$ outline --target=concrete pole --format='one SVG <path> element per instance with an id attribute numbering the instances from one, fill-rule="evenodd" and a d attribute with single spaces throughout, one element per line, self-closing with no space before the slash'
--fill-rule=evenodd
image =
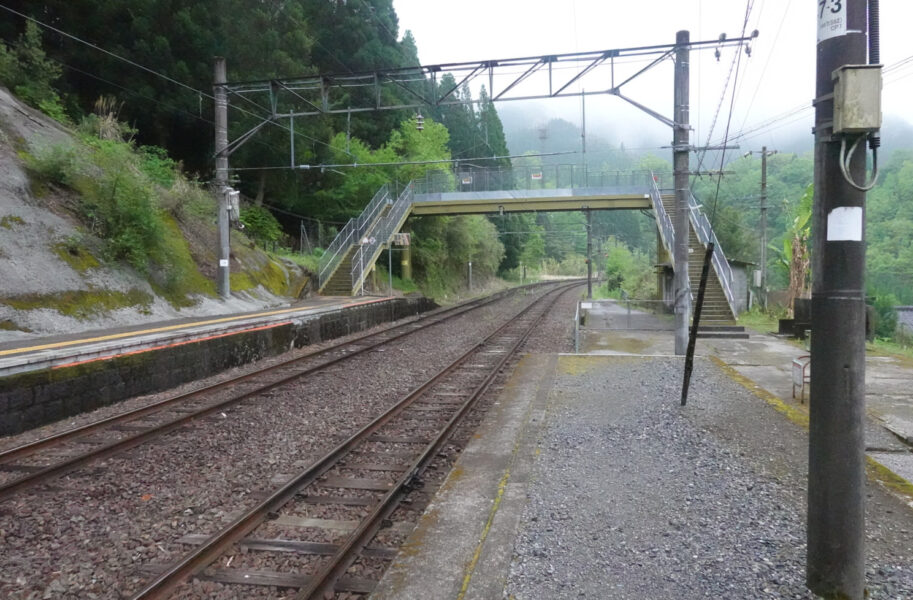
<path id="1" fill-rule="evenodd" d="M 865 473 L 864 447 L 865 353 L 864 258 L 865 193 L 852 188 L 841 175 L 841 136 L 832 134 L 834 108 L 832 72 L 844 64 L 866 64 L 867 0 L 846 0 L 841 3 L 829 3 L 818 11 L 820 25 L 829 37 L 817 42 L 814 196 L 813 209 L 811 387 L 809 441 L 808 516 L 807 537 L 807 583 L 810 590 L 822 597 L 861 600 L 865 594 L 864 516 Z M 857 152 L 848 169 L 855 181 L 864 181 L 866 152 Z M 843 226 L 829 231 L 830 220 Z"/>
<path id="2" fill-rule="evenodd" d="M 401 275 L 404 280 L 412 280 L 411 249 L 411 245 L 402 246 L 401 255 Z"/>
<path id="3" fill-rule="evenodd" d="M 587 298 L 592 300 L 592 239 L 591 235 L 592 231 L 591 210 L 587 209 L 586 212 L 586 228 L 587 240 L 586 244 L 587 280 Z"/>
<path id="4" fill-rule="evenodd" d="M 390 296 L 394 296 L 393 287 L 392 261 L 392 253 L 393 247 L 392 242 L 390 242 L 387 249 L 388 251 L 388 274 L 389 292 Z"/>
<path id="5" fill-rule="evenodd" d="M 472 266 L 472 261 L 468 261 L 468 287 L 470 292 L 474 291 L 473 290 Z"/>
<path id="6" fill-rule="evenodd" d="M 228 175 L 229 164 L 226 149 L 228 145 L 228 103 L 226 87 L 227 79 L 225 58 L 216 57 L 214 66 L 215 132 L 215 185 L 218 196 L 219 257 L 217 287 L 220 298 L 227 299 L 230 295 L 230 257 L 228 197 L 224 190 L 228 187 L 229 182 Z"/>
<path id="7" fill-rule="evenodd" d="M 676 211 L 674 225 L 675 241 L 674 245 L 675 355 L 685 355 L 688 343 L 690 285 L 688 270 L 689 225 L 688 214 L 689 174 L 689 70 L 690 52 L 688 46 L 691 37 L 687 30 L 677 32 L 676 39 L 674 82 L 674 128 L 673 151 L 675 200 Z"/>
<path id="8" fill-rule="evenodd" d="M 762 306 L 766 309 L 767 305 L 767 215 L 767 160 L 768 154 L 766 146 L 762 146 L 761 179 L 760 208 L 760 223 L 761 245 L 760 252 L 761 274 L 760 289 Z"/>

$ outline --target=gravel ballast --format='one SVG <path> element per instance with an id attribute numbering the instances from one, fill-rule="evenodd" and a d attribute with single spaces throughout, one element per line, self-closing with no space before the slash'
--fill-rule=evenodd
<path id="1" fill-rule="evenodd" d="M 805 493 L 807 434 L 706 361 L 698 361 L 687 408 L 680 408 L 681 359 L 620 357 L 562 357 L 551 399 L 550 414 L 542 438 L 504 595 L 519 599 L 637 598 L 815 598 L 805 587 Z M 877 485 L 869 481 L 867 504 L 867 579 L 871 598 L 913 598 L 913 548 L 909 542 L 913 512 Z"/>
<path id="2" fill-rule="evenodd" d="M 245 403 L 128 452 L 88 466 L 55 481 L 52 488 L 38 487 L 0 503 L 0 598 L 128 598 L 149 576 L 148 566 L 172 561 L 189 549 L 176 541 L 185 534 L 207 534 L 237 515 L 278 482 L 284 481 L 370 420 L 376 414 L 465 351 L 532 300 L 535 295 L 521 293 L 404 339 L 394 345 L 363 354 L 288 388 L 272 390 L 259 399 Z M 251 595 L 260 597 L 271 590 L 259 589 Z"/>

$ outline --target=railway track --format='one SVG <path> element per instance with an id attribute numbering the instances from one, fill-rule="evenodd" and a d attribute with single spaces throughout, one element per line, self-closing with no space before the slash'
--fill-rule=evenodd
<path id="1" fill-rule="evenodd" d="M 555 288 L 520 312 L 517 316 L 400 400 L 395 405 L 213 535 L 187 535 L 179 541 L 196 547 L 171 566 L 147 565 L 147 571 L 158 575 L 132 598 L 136 600 L 167 598 L 180 586 L 193 577 L 222 584 L 226 597 L 241 597 L 245 586 L 272 586 L 297 590 L 296 598 L 327 598 L 339 593 L 361 595 L 370 593 L 412 527 L 406 513 L 416 520 L 420 512 L 408 509 L 413 495 L 422 493 L 423 477 L 431 463 L 441 458 L 455 431 L 561 295 L 579 283 Z"/>
<path id="2" fill-rule="evenodd" d="M 220 413 L 239 403 L 256 398 L 271 390 L 321 371 L 421 330 L 450 320 L 498 301 L 504 296 L 496 295 L 434 312 L 409 322 L 343 342 L 236 377 L 192 391 L 167 398 L 149 405 L 0 452 L 0 502 L 34 486 L 50 481 L 89 463 L 109 457 L 153 440 L 208 416 Z"/>

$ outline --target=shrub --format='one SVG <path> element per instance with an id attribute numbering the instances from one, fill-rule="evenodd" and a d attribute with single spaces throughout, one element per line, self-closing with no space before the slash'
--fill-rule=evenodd
<path id="1" fill-rule="evenodd" d="M 161 147 L 153 146 L 141 146 L 138 151 L 140 161 L 139 165 L 143 172 L 156 184 L 166 189 L 171 188 L 175 181 L 175 177 L 177 172 L 177 163 L 167 155 L 167 151 Z"/>
<path id="2" fill-rule="evenodd" d="M 261 206 L 250 206 L 242 209 L 240 219 L 245 228 L 245 233 L 254 240 L 263 243 L 269 243 L 276 242 L 282 237 L 282 231 L 281 226 L 269 210 Z"/>
<path id="3" fill-rule="evenodd" d="M 898 303 L 896 296 L 892 294 L 886 294 L 882 295 L 877 295 L 873 305 L 877 315 L 875 327 L 875 334 L 877 337 L 891 339 L 894 337 L 897 326 L 898 319 L 895 307 Z"/>
<path id="4" fill-rule="evenodd" d="M 66 186 L 72 185 L 74 176 L 82 170 L 79 152 L 74 144 L 55 144 L 51 145 L 38 146 L 32 153 L 20 153 L 21 157 L 32 174 L 44 181 Z"/>

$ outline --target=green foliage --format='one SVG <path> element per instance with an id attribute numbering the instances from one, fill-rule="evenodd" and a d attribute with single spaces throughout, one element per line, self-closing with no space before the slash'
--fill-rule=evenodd
<path id="1" fill-rule="evenodd" d="M 67 186 L 73 183 L 72 178 L 81 171 L 83 167 L 79 150 L 75 144 L 64 144 L 39 145 L 30 153 L 21 151 L 20 156 L 24 161 L 26 166 L 32 175 L 41 181 Z"/>
<path id="2" fill-rule="evenodd" d="M 160 258 L 160 243 L 163 238 L 163 228 L 156 201 L 156 194 L 151 181 L 137 167 L 135 154 L 129 144 L 108 140 L 92 140 L 88 157 L 89 167 L 86 171 L 72 175 L 73 187 L 83 196 L 80 209 L 92 232 L 106 241 L 105 254 L 110 259 L 122 259 L 141 272 L 148 272 L 149 262 L 152 257 Z"/>
<path id="3" fill-rule="evenodd" d="M 242 209 L 240 217 L 241 222 L 244 226 L 246 235 L 256 241 L 263 243 L 273 243 L 279 241 L 282 235 L 281 225 L 279 223 L 268 209 L 262 206 L 247 206 Z"/>
<path id="4" fill-rule="evenodd" d="M 23 218 L 17 215 L 4 215 L 0 220 L 0 227 L 7 229 L 13 229 L 14 227 L 26 224 Z"/>
<path id="5" fill-rule="evenodd" d="M 61 76 L 61 68 L 53 61 L 48 59 L 42 47 L 40 30 L 36 24 L 28 20 L 25 29 L 11 49 L 0 43 L 0 82 L 8 86 L 18 97 L 31 106 L 38 108 L 57 120 L 66 121 L 66 115 L 60 102 L 60 98 L 52 85 Z"/>
<path id="6" fill-rule="evenodd" d="M 655 293 L 655 278 L 649 258 L 639 251 L 631 249 L 626 245 L 611 237 L 607 242 L 607 254 L 605 266 L 606 287 L 610 295 L 624 292 L 629 298 L 644 299 L 651 299 Z"/>
<path id="7" fill-rule="evenodd" d="M 872 288 L 894 294 L 900 303 L 913 305 L 913 150 L 895 151 L 892 158 L 881 168 L 878 186 L 867 195 L 866 238 L 867 249 L 866 262 L 867 283 Z"/>
<path id="8" fill-rule="evenodd" d="M 180 174 L 175 163 L 162 150 L 145 147 L 137 151 L 131 143 L 118 139 L 126 129 L 118 125 L 103 131 L 115 132 L 114 139 L 100 139 L 84 133 L 80 142 L 37 147 L 32 154 L 22 154 L 34 182 L 47 182 L 68 187 L 79 195 L 75 210 L 85 225 L 88 233 L 100 239 L 101 246 L 97 256 L 110 260 L 122 260 L 147 276 L 155 291 L 177 307 L 194 304 L 193 295 L 215 293 L 213 283 L 202 276 L 193 258 L 190 247 L 175 218 L 212 220 L 214 201 L 197 183 L 189 181 Z M 81 272 L 99 265 L 95 251 L 87 248 L 85 238 L 65 240 L 55 247 L 62 259 Z M 103 132 L 98 127 L 101 119 L 94 114 L 81 126 L 80 130 Z"/>
<path id="9" fill-rule="evenodd" d="M 894 338 L 897 327 L 898 320 L 898 316 L 895 308 L 898 303 L 896 296 L 890 294 L 877 294 L 873 306 L 875 310 L 877 317 L 875 325 L 875 335 L 880 338 L 890 339 Z"/>
<path id="10" fill-rule="evenodd" d="M 775 310 L 764 310 L 760 305 L 755 305 L 749 310 L 739 314 L 737 320 L 739 325 L 743 325 L 751 328 L 761 333 L 765 333 L 778 330 L 778 319 L 787 317 L 785 309 Z"/>
<path id="11" fill-rule="evenodd" d="M 174 184 L 178 166 L 176 162 L 168 156 L 167 151 L 163 148 L 155 146 L 141 146 L 138 150 L 139 159 L 140 159 L 139 165 L 142 170 L 153 182 L 162 187 L 168 189 Z"/>
<path id="12" fill-rule="evenodd" d="M 425 293 L 433 297 L 439 298 L 467 285 L 468 262 L 472 261 L 474 278 L 481 280 L 495 275 L 504 253 L 504 249 L 497 236 L 497 230 L 491 222 L 482 216 L 467 216 L 422 217 L 413 220 L 413 231 L 414 275 Z"/>

